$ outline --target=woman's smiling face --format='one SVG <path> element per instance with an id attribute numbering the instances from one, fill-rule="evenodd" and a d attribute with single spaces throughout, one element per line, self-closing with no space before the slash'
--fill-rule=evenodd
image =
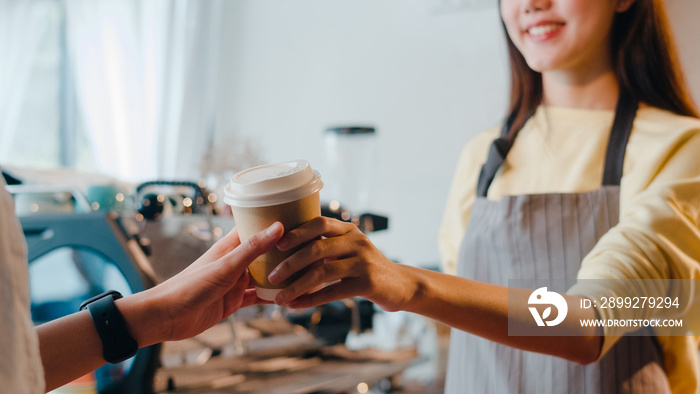
<path id="1" fill-rule="evenodd" d="M 531 68 L 537 72 L 556 71 L 582 71 L 594 64 L 602 61 L 609 62 L 610 52 L 610 33 L 614 16 L 621 6 L 617 0 L 501 0 L 500 9 L 508 34 Z"/>

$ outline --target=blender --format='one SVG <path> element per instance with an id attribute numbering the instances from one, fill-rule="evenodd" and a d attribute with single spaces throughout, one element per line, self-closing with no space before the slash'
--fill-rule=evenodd
<path id="1" fill-rule="evenodd" d="M 383 216 L 367 213 L 369 199 L 372 187 L 372 175 L 376 170 L 376 131 L 374 127 L 368 126 L 341 126 L 327 128 L 324 133 L 324 138 L 327 180 L 327 188 L 325 198 L 329 199 L 328 203 L 322 206 L 322 215 L 354 223 L 363 231 L 368 232 L 386 229 L 388 225 L 388 219 Z"/>

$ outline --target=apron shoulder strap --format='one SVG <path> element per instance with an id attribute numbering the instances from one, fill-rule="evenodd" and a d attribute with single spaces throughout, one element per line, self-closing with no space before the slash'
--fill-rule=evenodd
<path id="1" fill-rule="evenodd" d="M 627 145 L 638 107 L 638 103 L 627 90 L 621 87 L 611 133 L 610 133 L 606 155 L 606 159 L 602 185 L 620 185 L 623 169 L 623 164 Z"/>
<path id="2" fill-rule="evenodd" d="M 504 124 L 501 131 L 501 136 L 493 141 L 490 146 L 487 160 L 481 169 L 478 180 L 477 189 L 477 197 L 486 197 L 487 191 L 495 176 L 498 170 L 504 162 L 506 156 L 510 149 L 512 144 L 508 137 L 508 131 L 512 122 L 512 115 Z"/>
<path id="3" fill-rule="evenodd" d="M 606 155 L 603 180 L 603 185 L 620 185 L 623 165 L 626 148 L 638 107 L 638 103 L 628 91 L 621 87 L 612 128 L 610 133 Z M 482 166 L 477 185 L 477 197 L 486 197 L 489 188 L 498 170 L 503 163 L 513 143 L 507 136 L 515 117 L 512 113 L 502 127 L 500 137 L 494 140 L 490 147 L 486 163 Z M 533 116 L 532 112 L 529 117 Z"/>

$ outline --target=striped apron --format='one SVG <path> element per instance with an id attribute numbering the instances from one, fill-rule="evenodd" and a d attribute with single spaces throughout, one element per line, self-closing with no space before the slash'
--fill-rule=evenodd
<path id="1" fill-rule="evenodd" d="M 542 279 L 563 282 L 568 290 L 575 282 L 582 260 L 604 233 L 617 224 L 619 217 L 619 188 L 626 145 L 638 104 L 621 91 L 609 140 L 602 188 L 586 193 L 505 196 L 498 201 L 490 201 L 486 197 L 489 186 L 510 148 L 506 137 L 510 120 L 504 126 L 500 138 L 494 141 L 481 173 L 471 217 L 462 242 L 458 262 L 458 276 L 482 282 L 508 286 L 509 279 Z M 652 334 L 644 336 L 624 336 L 597 362 L 584 366 L 555 357 L 511 348 L 458 330 L 452 329 L 446 383 L 446 393 L 666 393 L 671 391 L 663 367 L 663 355 L 656 339 Z"/>

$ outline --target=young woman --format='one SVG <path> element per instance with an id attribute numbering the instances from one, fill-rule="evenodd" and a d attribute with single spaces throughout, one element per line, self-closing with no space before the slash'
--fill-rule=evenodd
<path id="1" fill-rule="evenodd" d="M 635 309 L 613 311 L 599 307 L 601 298 L 621 294 L 631 296 L 677 296 L 686 307 L 699 290 L 664 279 L 700 279 L 700 121 L 682 82 L 661 0 L 500 0 L 500 10 L 508 41 L 512 83 L 509 113 L 502 127 L 485 131 L 467 145 L 459 161 L 440 233 L 440 246 L 446 270 L 454 276 L 393 264 L 353 225 L 325 218 L 316 219 L 288 232 L 277 245 L 284 250 L 309 242 L 271 274 L 270 280 L 275 283 L 310 265 L 309 270 L 277 296 L 276 303 L 293 307 L 307 307 L 350 296 L 363 296 L 387 311 L 406 310 L 433 318 L 453 327 L 446 386 L 448 392 L 575 392 L 586 393 L 697 392 L 700 372 L 695 336 L 660 336 L 650 329 L 630 335 L 623 334 L 638 329 L 583 328 L 578 320 L 615 317 L 654 318 L 657 310 Z M 513 336 L 507 330 L 533 324 L 526 304 L 534 289 L 508 288 L 510 279 L 536 279 L 565 284 L 561 295 L 569 305 L 567 318 L 555 330 L 568 336 Z M 588 279 L 662 279 L 632 291 L 614 280 L 609 287 Z M 585 299 L 596 302 L 596 309 L 573 308 Z M 304 294 L 323 282 L 334 282 L 316 293 Z M 520 304 L 509 314 L 508 296 Z"/>

